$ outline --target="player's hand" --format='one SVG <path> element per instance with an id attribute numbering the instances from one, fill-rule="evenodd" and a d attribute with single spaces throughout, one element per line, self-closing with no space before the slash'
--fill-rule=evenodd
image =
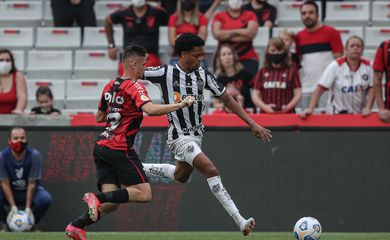
<path id="1" fill-rule="evenodd" d="M 80 4 L 82 0 L 70 0 L 71 4 L 75 5 L 79 5 Z"/>
<path id="2" fill-rule="evenodd" d="M 276 104 L 268 104 L 263 108 L 265 109 L 261 109 L 267 113 L 273 113 L 275 112 L 274 109 L 276 106 Z"/>
<path id="3" fill-rule="evenodd" d="M 18 212 L 18 208 L 14 205 L 15 206 L 12 206 L 8 214 L 7 219 L 7 223 L 11 221 L 13 216 Z"/>
<path id="4" fill-rule="evenodd" d="M 300 114 L 299 114 L 301 118 L 305 119 L 307 116 L 312 114 L 314 112 L 309 108 L 304 109 Z"/>
<path id="5" fill-rule="evenodd" d="M 386 109 L 382 110 L 379 110 L 378 114 L 380 119 L 381 120 L 386 123 L 390 122 L 390 111 Z"/>
<path id="6" fill-rule="evenodd" d="M 35 218 L 31 209 L 29 208 L 25 208 L 25 212 L 27 215 L 29 219 L 31 219 L 32 222 L 35 222 Z"/>
<path id="7" fill-rule="evenodd" d="M 372 113 L 370 109 L 366 108 L 365 107 L 362 111 L 362 115 L 363 117 L 367 117 Z"/>
<path id="8" fill-rule="evenodd" d="M 264 142 L 269 142 L 271 139 L 272 138 L 271 131 L 257 124 L 253 127 L 252 128 L 252 132 L 256 137 L 261 139 Z"/>
<path id="9" fill-rule="evenodd" d="M 115 47 L 111 48 L 109 48 L 108 51 L 109 58 L 112 60 L 117 60 L 117 55 L 118 49 Z"/>
<path id="10" fill-rule="evenodd" d="M 183 100 L 181 102 L 182 107 L 187 107 L 193 105 L 195 102 L 195 98 L 192 96 L 188 96 Z"/>

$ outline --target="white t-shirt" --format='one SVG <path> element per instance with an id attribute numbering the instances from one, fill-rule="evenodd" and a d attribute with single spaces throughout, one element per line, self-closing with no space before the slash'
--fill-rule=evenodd
<path id="1" fill-rule="evenodd" d="M 355 72 L 351 70 L 347 62 L 346 57 L 343 57 L 331 62 L 324 72 L 318 84 L 330 90 L 329 91 L 327 109 L 327 113 L 333 114 L 346 113 L 359 114 L 366 105 L 367 101 L 367 96 L 369 88 L 372 87 L 373 81 L 372 79 L 373 75 L 373 71 L 369 60 L 362 58 L 359 67 Z"/>

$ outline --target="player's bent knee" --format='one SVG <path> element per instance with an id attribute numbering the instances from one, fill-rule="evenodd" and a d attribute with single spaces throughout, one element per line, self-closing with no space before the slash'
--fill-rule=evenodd
<path id="1" fill-rule="evenodd" d="M 191 175 L 178 175 L 178 177 L 175 173 L 175 180 L 181 183 L 185 183 L 189 180 L 190 176 Z"/>

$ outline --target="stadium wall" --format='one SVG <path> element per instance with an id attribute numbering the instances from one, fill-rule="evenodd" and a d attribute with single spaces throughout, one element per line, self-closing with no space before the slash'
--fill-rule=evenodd
<path id="1" fill-rule="evenodd" d="M 322 223 L 324 231 L 350 231 L 354 232 L 389 231 L 390 227 L 390 190 L 389 131 L 361 128 L 353 131 L 341 128 L 297 130 L 292 131 L 284 128 L 274 129 L 272 142 L 264 144 L 255 138 L 248 129 L 238 128 L 209 128 L 204 140 L 204 151 L 214 162 L 220 171 L 223 182 L 244 216 L 253 216 L 256 220 L 256 231 L 290 231 L 296 220 L 303 216 L 314 216 Z M 29 138 L 29 144 L 41 152 L 43 159 L 43 178 L 45 186 L 53 196 L 53 204 L 45 218 L 41 221 L 40 230 L 51 231 L 62 231 L 70 220 L 87 210 L 81 201 L 82 193 L 89 191 L 97 191 L 95 183 L 95 172 L 92 154 L 93 143 L 102 128 L 92 127 L 27 127 Z M 190 183 L 184 184 L 175 183 L 159 178 L 152 178 L 153 200 L 148 204 L 128 204 L 120 207 L 118 211 L 89 229 L 100 231 L 237 231 L 236 226 L 212 195 L 204 178 L 198 173 L 194 173 Z M 144 162 L 175 163 L 165 143 L 165 128 L 144 127 L 136 139 L 136 148 Z M 6 146 L 7 129 L 3 126 L 0 130 L 0 146 Z"/>

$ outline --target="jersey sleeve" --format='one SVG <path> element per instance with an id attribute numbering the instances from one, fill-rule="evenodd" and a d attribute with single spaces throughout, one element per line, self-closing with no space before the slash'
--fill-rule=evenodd
<path id="1" fill-rule="evenodd" d="M 215 97 L 220 97 L 226 90 L 222 83 L 218 82 L 215 78 L 214 75 L 207 71 L 205 72 L 206 80 L 205 87 L 206 89 L 211 91 Z"/>
<path id="2" fill-rule="evenodd" d="M 331 88 L 334 83 L 336 79 L 336 73 L 338 66 L 338 65 L 337 61 L 332 61 L 327 67 L 323 73 L 318 84 L 328 89 Z"/>
<path id="3" fill-rule="evenodd" d="M 103 90 L 101 96 L 98 106 L 98 110 L 100 110 L 106 112 L 107 112 L 107 103 L 105 97 L 105 92 L 107 85 Z"/>
<path id="4" fill-rule="evenodd" d="M 175 27 L 177 19 L 176 14 L 174 14 L 170 16 L 169 19 L 168 23 L 168 27 Z"/>
<path id="5" fill-rule="evenodd" d="M 144 74 L 144 78 L 154 83 L 163 83 L 161 82 L 165 81 L 166 77 L 167 66 L 165 64 L 164 66 L 156 67 L 151 67 L 145 68 Z"/>
<path id="6" fill-rule="evenodd" d="M 206 26 L 207 28 L 208 24 L 208 19 L 202 14 L 200 14 L 199 19 L 199 26 Z"/>
<path id="7" fill-rule="evenodd" d="M 0 180 L 7 179 L 8 179 L 8 174 L 5 167 L 5 160 L 1 152 L 0 155 Z"/>
<path id="8" fill-rule="evenodd" d="M 341 37 L 341 33 L 338 31 L 334 29 L 334 30 L 331 37 L 330 43 L 332 52 L 335 53 L 342 53 L 344 50 Z"/>
<path id="9" fill-rule="evenodd" d="M 131 98 L 135 105 L 140 111 L 142 107 L 145 103 L 151 102 L 151 101 L 145 88 L 143 84 L 138 82 L 136 82 L 130 92 Z"/>
<path id="10" fill-rule="evenodd" d="M 377 50 L 374 58 L 373 67 L 374 70 L 382 73 L 383 72 L 385 71 L 385 64 L 383 60 L 384 60 L 384 43 L 383 41 Z"/>
<path id="11" fill-rule="evenodd" d="M 214 17 L 213 20 L 213 24 L 215 22 L 222 22 L 223 21 L 222 17 L 222 13 L 224 12 L 219 12 L 221 13 L 217 13 Z"/>
<path id="12" fill-rule="evenodd" d="M 117 24 L 123 22 L 124 18 L 124 10 L 119 10 L 109 15 L 110 19 L 113 24 Z"/>
<path id="13" fill-rule="evenodd" d="M 254 78 L 254 89 L 261 91 L 259 90 L 261 90 L 261 86 L 262 78 L 263 74 L 262 73 L 263 69 L 260 69 L 256 74 Z"/>
<path id="14" fill-rule="evenodd" d="M 42 159 L 41 155 L 38 151 L 34 149 L 32 152 L 32 163 L 28 178 L 30 180 L 37 180 L 41 179 L 42 173 Z"/>

